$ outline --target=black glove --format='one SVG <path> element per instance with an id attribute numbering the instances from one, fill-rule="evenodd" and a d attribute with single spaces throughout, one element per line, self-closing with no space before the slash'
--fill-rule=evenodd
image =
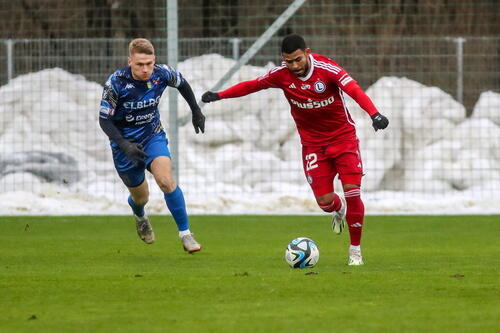
<path id="1" fill-rule="evenodd" d="M 125 140 L 119 144 L 120 148 L 129 159 L 132 160 L 135 166 L 139 166 L 143 164 L 144 164 L 144 160 L 148 155 L 141 149 L 143 148 L 141 144 L 137 143 L 130 142 L 130 141 Z"/>
<path id="2" fill-rule="evenodd" d="M 372 121 L 372 125 L 375 130 L 376 131 L 380 129 L 384 129 L 388 126 L 389 122 L 389 120 L 383 115 L 378 112 L 372 116 L 371 117 Z"/>
<path id="3" fill-rule="evenodd" d="M 198 134 L 201 129 L 202 134 L 203 132 L 204 134 L 205 121 L 205 117 L 199 108 L 192 110 L 192 123 L 194 127 L 196 133 Z"/>
<path id="4" fill-rule="evenodd" d="M 202 101 L 205 103 L 209 103 L 215 101 L 220 100 L 220 96 L 216 93 L 210 91 L 206 91 L 202 96 Z"/>

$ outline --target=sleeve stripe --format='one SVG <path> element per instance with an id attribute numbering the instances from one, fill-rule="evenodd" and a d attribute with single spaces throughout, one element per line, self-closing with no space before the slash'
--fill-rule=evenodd
<path id="1" fill-rule="evenodd" d="M 320 61 L 315 60 L 314 63 L 317 66 L 321 68 L 328 69 L 336 74 L 339 74 L 342 70 L 342 69 L 338 67 L 328 63 Z"/>
<path id="2" fill-rule="evenodd" d="M 283 65 L 281 66 L 272 68 L 269 72 L 270 74 L 283 69 L 287 67 Z"/>
<path id="3" fill-rule="evenodd" d="M 344 79 L 339 82 L 344 86 L 348 83 L 352 81 L 353 79 L 349 76 Z"/>
<path id="4" fill-rule="evenodd" d="M 338 72 L 330 68 L 326 67 L 322 65 L 317 64 L 313 64 L 317 67 L 320 68 L 325 69 L 330 72 L 331 72 L 336 75 L 340 72 Z"/>
<path id="5" fill-rule="evenodd" d="M 330 67 L 327 67 L 321 64 L 315 63 L 315 65 L 316 67 L 324 69 L 329 71 L 335 74 L 336 75 L 338 75 L 340 72 L 340 70 L 336 70 Z"/>

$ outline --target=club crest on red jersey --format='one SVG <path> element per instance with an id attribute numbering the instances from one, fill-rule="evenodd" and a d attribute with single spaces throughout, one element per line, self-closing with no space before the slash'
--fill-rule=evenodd
<path id="1" fill-rule="evenodd" d="M 316 81 L 314 85 L 314 90 L 318 93 L 323 93 L 326 89 L 326 85 L 325 83 L 321 81 Z"/>

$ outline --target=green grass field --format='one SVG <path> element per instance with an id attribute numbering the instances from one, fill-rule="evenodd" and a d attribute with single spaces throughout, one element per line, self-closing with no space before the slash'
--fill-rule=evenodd
<path id="1" fill-rule="evenodd" d="M 195 216 L 191 218 L 192 229 L 205 249 L 192 256 L 183 252 L 173 221 L 161 216 L 151 217 L 157 240 L 154 245 L 146 245 L 137 238 L 132 217 L 0 217 L 0 332 L 278 332 L 291 331 L 326 332 L 497 332 L 500 325 L 500 216 L 368 216 L 365 223 L 363 245 L 365 267 L 346 267 L 348 234 L 335 235 L 330 231 L 328 216 Z M 314 269 L 295 270 L 288 267 L 283 258 L 285 247 L 290 240 L 300 235 L 316 240 L 321 252 L 320 262 Z"/>

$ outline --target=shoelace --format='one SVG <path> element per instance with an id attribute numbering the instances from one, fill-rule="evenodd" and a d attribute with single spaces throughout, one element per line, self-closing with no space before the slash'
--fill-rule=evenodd
<path id="1" fill-rule="evenodd" d="M 191 235 L 187 235 L 183 237 L 183 241 L 188 244 L 193 246 L 197 245 L 197 242 L 194 240 L 193 235 L 194 234 L 189 234 Z"/>
<path id="2" fill-rule="evenodd" d="M 360 259 L 361 257 L 361 253 L 358 251 L 352 251 L 350 254 L 350 256 L 356 258 L 356 259 Z"/>
<path id="3" fill-rule="evenodd" d="M 141 231 L 142 232 L 150 232 L 152 230 L 150 226 L 147 222 L 148 221 L 144 220 L 139 222 L 139 228 Z"/>

